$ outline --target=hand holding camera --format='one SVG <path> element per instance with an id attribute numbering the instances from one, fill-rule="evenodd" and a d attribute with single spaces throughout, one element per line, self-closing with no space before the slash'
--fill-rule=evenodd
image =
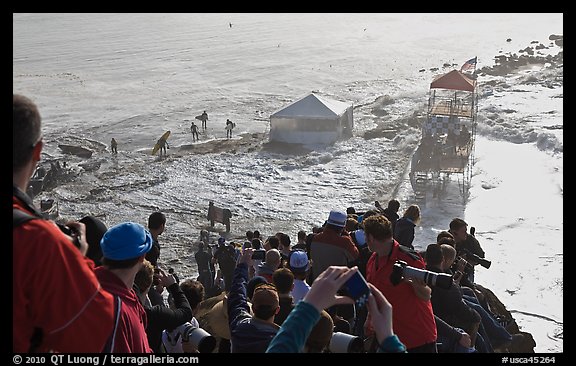
<path id="1" fill-rule="evenodd" d="M 238 264 L 242 263 L 246 263 L 249 269 L 253 264 L 252 257 L 254 250 L 253 248 L 245 248 L 239 257 L 237 262 Z"/>
<path id="2" fill-rule="evenodd" d="M 154 270 L 154 277 L 153 284 L 157 286 L 160 285 L 163 287 L 168 287 L 177 282 L 173 274 L 166 274 L 161 268 L 157 267 Z"/>
<path id="3" fill-rule="evenodd" d="M 342 304 L 351 304 L 355 302 L 351 297 L 345 296 L 338 296 L 337 293 L 355 273 L 359 273 L 357 267 L 350 268 L 342 266 L 330 266 L 316 278 L 310 289 L 303 300 L 316 308 L 319 312 L 333 305 Z"/>
<path id="4" fill-rule="evenodd" d="M 74 221 L 68 221 L 65 225 L 61 224 L 56 224 L 59 228 L 71 241 L 80 251 L 82 255 L 86 255 L 89 246 L 86 240 L 86 233 L 85 224 L 80 222 Z"/>
<path id="5" fill-rule="evenodd" d="M 379 345 L 387 338 L 394 334 L 393 331 L 392 310 L 392 306 L 380 290 L 371 284 L 368 284 L 371 292 L 368 299 L 368 310 L 370 314 L 370 319 L 372 328 L 376 334 L 376 338 Z"/>

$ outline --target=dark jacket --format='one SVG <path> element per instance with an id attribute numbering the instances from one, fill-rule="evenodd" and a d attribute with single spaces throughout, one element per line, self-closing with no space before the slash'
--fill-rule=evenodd
<path id="1" fill-rule="evenodd" d="M 454 353 L 455 350 L 460 341 L 462 334 L 454 327 L 450 325 L 444 321 L 439 317 L 435 315 L 435 319 L 437 327 L 438 341 L 438 349 L 439 353 Z"/>
<path id="2" fill-rule="evenodd" d="M 395 228 L 397 220 L 399 219 L 399 214 L 398 216 L 397 212 L 392 211 L 391 209 L 387 207 L 382 212 L 383 215 L 391 222 L 392 226 L 393 233 L 395 232 Z"/>
<path id="3" fill-rule="evenodd" d="M 155 267 L 157 266 L 158 260 L 160 253 L 160 246 L 158 241 L 157 240 L 153 240 L 153 244 L 151 250 L 146 253 L 145 258 Z"/>
<path id="4" fill-rule="evenodd" d="M 469 324 L 474 323 L 480 320 L 479 314 L 463 301 L 461 286 L 454 284 L 449 289 L 445 289 L 435 286 L 431 286 L 432 291 L 431 296 L 431 301 L 434 313 L 437 316 L 452 326 L 458 326 L 463 328 Z M 426 269 L 433 272 L 441 273 L 443 272 L 440 268 L 432 266 L 427 266 Z"/>
<path id="5" fill-rule="evenodd" d="M 477 239 L 473 236 L 469 234 L 467 234 L 467 239 L 462 242 L 457 243 L 456 246 L 457 251 L 457 255 L 462 255 L 463 249 L 465 249 L 470 252 L 477 255 L 481 258 L 485 258 L 485 253 L 481 247 Z"/>
<path id="6" fill-rule="evenodd" d="M 292 296 L 288 295 L 279 295 L 279 302 L 280 310 L 276 315 L 274 319 L 274 323 L 281 326 L 295 306 Z"/>
<path id="7" fill-rule="evenodd" d="M 244 263 L 239 263 L 235 269 L 230 293 L 228 295 L 228 314 L 231 336 L 231 353 L 264 353 L 272 339 L 280 328 L 275 324 L 271 324 L 251 316 L 246 296 L 246 285 L 248 278 L 248 266 Z"/>
<path id="8" fill-rule="evenodd" d="M 212 255 L 206 251 L 200 250 L 195 253 L 195 259 L 197 264 L 198 270 L 199 273 L 206 272 L 210 271 L 210 263 L 212 259 Z"/>
<path id="9" fill-rule="evenodd" d="M 414 239 L 415 233 L 415 224 L 409 219 L 405 217 L 401 217 L 396 223 L 395 229 L 393 232 L 393 236 L 396 241 L 401 245 L 414 249 L 412 244 Z"/>
<path id="10" fill-rule="evenodd" d="M 184 293 L 177 282 L 166 288 L 174 299 L 175 309 L 169 308 L 165 306 L 157 305 L 151 307 L 144 306 L 148 321 L 148 325 L 146 328 L 146 333 L 148 337 L 148 342 L 150 347 L 155 353 L 159 353 L 161 349 L 162 339 L 162 331 L 165 329 L 171 330 L 191 320 L 193 315 L 192 310 Z"/>

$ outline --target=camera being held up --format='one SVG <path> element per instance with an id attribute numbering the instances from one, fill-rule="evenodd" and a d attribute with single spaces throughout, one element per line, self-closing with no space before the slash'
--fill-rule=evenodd
<path id="1" fill-rule="evenodd" d="M 472 265 L 480 264 L 483 268 L 489 269 L 491 265 L 491 261 L 482 258 L 466 249 L 462 249 L 462 254 L 464 254 L 468 263 Z"/>
<path id="2" fill-rule="evenodd" d="M 364 343 L 362 338 L 357 336 L 341 332 L 334 332 L 330 341 L 328 349 L 330 353 L 364 353 Z"/>
<path id="3" fill-rule="evenodd" d="M 164 331 L 166 336 L 163 336 L 163 343 L 168 353 L 173 352 L 177 352 L 179 353 L 184 352 L 183 348 L 189 348 L 191 347 L 199 353 L 211 353 L 214 351 L 216 344 L 216 339 L 202 328 L 201 328 L 188 322 L 181 325 L 170 332 Z"/>
<path id="4" fill-rule="evenodd" d="M 72 237 L 72 242 L 76 247 L 80 249 L 81 245 L 80 240 L 80 234 L 77 230 L 76 228 L 67 226 L 59 223 L 55 223 L 61 231 L 65 234 L 71 237 Z"/>
<path id="5" fill-rule="evenodd" d="M 425 282 L 429 286 L 436 286 L 445 289 L 449 289 L 453 283 L 453 279 L 451 275 L 444 273 L 438 273 L 426 270 L 408 266 L 406 262 L 398 260 L 393 267 L 390 279 L 393 285 L 399 284 L 404 278 L 419 279 Z"/>

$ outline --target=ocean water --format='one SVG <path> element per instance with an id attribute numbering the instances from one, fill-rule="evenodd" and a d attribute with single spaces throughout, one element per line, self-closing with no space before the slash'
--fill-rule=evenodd
<path id="1" fill-rule="evenodd" d="M 266 237 L 282 230 L 295 240 L 297 232 L 323 223 L 331 209 L 353 206 L 362 211 L 394 197 L 401 201 L 401 212 L 415 200 L 406 175 L 411 155 L 420 138 L 419 123 L 425 115 L 429 83 L 436 74 L 447 72 L 477 55 L 479 70 L 494 66 L 496 56 L 515 54 L 532 46 L 536 56 L 557 55 L 563 48 L 548 37 L 563 34 L 563 14 L 239 14 L 13 14 L 13 91 L 31 97 L 39 106 L 43 119 L 46 161 L 63 158 L 79 173 L 77 178 L 41 195 L 59 200 L 61 216 L 79 218 L 88 214 L 97 215 L 110 226 L 125 220 L 146 224 L 149 213 L 161 209 L 168 217 L 167 230 L 161 237 L 163 265 L 175 268 L 183 276 L 195 276 L 194 245 L 200 230 L 209 226 L 205 217 L 209 200 L 233 211 L 231 239 L 241 238 L 246 230 L 260 230 Z M 521 329 L 534 334 L 537 352 L 563 352 L 563 67 L 561 59 L 553 62 L 515 67 L 501 75 L 480 74 L 479 124 L 469 198 L 464 201 L 453 181 L 441 197 L 421 202 L 422 222 L 416 233 L 415 246 L 423 250 L 454 217 L 461 217 L 477 229 L 477 236 L 493 266 L 477 270 L 476 281 L 489 287 L 511 310 Z M 332 99 L 354 103 L 355 136 L 330 146 L 282 151 L 266 148 L 270 114 L 312 91 Z M 62 154 L 57 144 L 64 142 L 88 146 L 96 152 L 88 161 Z M 169 156 L 163 160 L 149 154 L 154 143 L 165 130 L 171 130 Z M 192 143 L 190 122 L 205 109 L 209 113 L 208 129 L 201 132 L 199 143 Z M 224 128 L 227 117 L 237 124 L 234 138 L 227 142 Z M 112 136 L 119 142 L 119 156 L 110 156 L 108 145 Z M 380 128 L 388 133 L 367 135 Z"/>

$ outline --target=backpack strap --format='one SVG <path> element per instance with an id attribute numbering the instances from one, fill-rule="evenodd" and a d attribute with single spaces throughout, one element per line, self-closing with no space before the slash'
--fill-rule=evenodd
<path id="1" fill-rule="evenodd" d="M 113 331 L 106 343 L 102 352 L 105 353 L 113 353 L 114 351 L 114 347 L 117 329 L 119 324 L 120 313 L 122 306 L 122 302 L 119 296 L 115 294 L 114 298 L 115 314 L 115 319 Z"/>
<path id="2" fill-rule="evenodd" d="M 30 214 L 26 212 L 16 208 L 13 208 L 13 229 L 19 226 L 24 223 L 33 219 L 39 219 L 39 217 Z"/>
<path id="3" fill-rule="evenodd" d="M 420 260 L 421 258 L 420 254 L 416 251 L 415 250 L 402 245 L 399 245 L 399 250 L 403 253 L 409 256 L 414 260 Z"/>
<path id="4" fill-rule="evenodd" d="M 16 208 L 13 208 L 13 229 L 19 226 L 24 223 L 34 219 L 38 219 L 38 217 Z M 37 351 L 39 347 L 42 342 L 43 336 L 43 332 L 42 328 L 35 327 L 32 335 L 30 339 L 30 346 L 27 353 L 33 353 Z"/>

